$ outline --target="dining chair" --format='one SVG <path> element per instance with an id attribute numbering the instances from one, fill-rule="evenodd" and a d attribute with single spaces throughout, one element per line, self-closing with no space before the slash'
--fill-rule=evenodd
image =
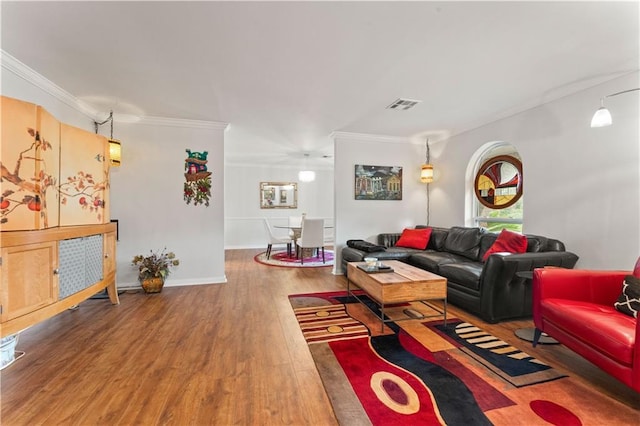
<path id="1" fill-rule="evenodd" d="M 267 232 L 268 239 L 268 243 L 266 253 L 266 258 L 269 260 L 272 248 L 272 245 L 277 244 L 287 244 L 287 255 L 291 257 L 292 249 L 291 242 L 292 242 L 291 238 L 287 237 L 278 237 L 274 235 L 273 230 L 267 218 L 263 218 L 264 225 Z"/>
<path id="2" fill-rule="evenodd" d="M 301 263 L 304 264 L 304 249 L 315 249 L 322 252 L 322 257 L 323 263 L 325 263 L 324 236 L 324 219 L 311 219 L 305 218 L 302 223 L 301 237 L 297 240 L 296 251 L 296 255 L 301 259 Z"/>
<path id="3" fill-rule="evenodd" d="M 300 235 L 300 228 L 302 227 L 302 223 L 303 217 L 301 216 L 289 216 L 288 221 L 288 226 L 290 227 L 289 234 L 290 238 L 295 241 Z M 296 228 L 298 229 L 293 229 Z"/>

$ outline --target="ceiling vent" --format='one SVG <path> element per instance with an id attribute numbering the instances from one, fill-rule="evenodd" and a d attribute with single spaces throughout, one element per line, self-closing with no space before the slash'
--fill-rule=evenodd
<path id="1" fill-rule="evenodd" d="M 387 109 L 403 110 L 407 110 L 412 108 L 416 105 L 423 101 L 417 100 L 399 98 L 387 107 Z"/>

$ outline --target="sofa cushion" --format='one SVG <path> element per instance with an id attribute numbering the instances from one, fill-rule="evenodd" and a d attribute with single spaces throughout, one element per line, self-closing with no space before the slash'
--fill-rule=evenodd
<path id="1" fill-rule="evenodd" d="M 408 258 L 414 254 L 423 252 L 423 250 L 400 247 L 389 247 L 384 251 L 375 253 L 371 253 L 371 257 L 375 257 L 379 260 L 397 260 L 406 262 Z"/>
<path id="2" fill-rule="evenodd" d="M 455 227 L 451 227 L 448 233 L 445 241 L 444 248 L 447 252 L 458 254 L 472 260 L 478 260 L 479 248 L 481 234 L 482 232 L 480 228 Z"/>
<path id="3" fill-rule="evenodd" d="M 483 256 L 483 261 L 486 261 L 491 254 L 503 252 L 514 253 L 526 253 L 528 242 L 526 237 L 524 235 L 505 229 L 503 229 L 491 247 L 487 250 Z"/>
<path id="4" fill-rule="evenodd" d="M 600 305 L 588 302 L 550 298 L 541 300 L 540 307 L 544 320 L 563 330 L 575 338 L 584 342 L 589 346 L 596 347 L 609 357 L 629 366 L 632 366 L 632 357 L 635 340 L 636 319 L 620 313 L 611 306 Z"/>
<path id="5" fill-rule="evenodd" d="M 614 304 L 614 307 L 619 311 L 627 315 L 637 318 L 640 307 L 640 278 L 630 275 L 625 277 L 622 287 L 622 293 Z"/>
<path id="6" fill-rule="evenodd" d="M 535 253 L 540 252 L 543 244 L 544 242 L 546 245 L 546 241 L 543 242 L 539 237 L 535 236 L 527 235 L 527 247 L 526 251 L 528 252 Z"/>
<path id="7" fill-rule="evenodd" d="M 428 243 L 427 248 L 429 250 L 444 251 L 445 242 L 448 234 L 449 228 L 429 227 L 432 229 L 431 236 Z M 416 229 L 426 228 L 429 226 L 421 225 L 417 225 Z"/>
<path id="8" fill-rule="evenodd" d="M 639 257 L 636 263 L 633 271 L 633 275 L 640 278 L 640 257 Z"/>
<path id="9" fill-rule="evenodd" d="M 438 274 L 447 278 L 447 280 L 458 284 L 470 289 L 479 290 L 480 277 L 482 273 L 483 264 L 476 262 L 470 262 L 466 262 L 445 264 L 440 266 Z"/>
<path id="10" fill-rule="evenodd" d="M 411 229 L 407 228 L 403 230 L 403 231 L 401 236 L 394 246 L 399 247 L 403 247 L 419 249 L 425 250 L 432 232 L 431 228 Z"/>
<path id="11" fill-rule="evenodd" d="M 469 260 L 453 253 L 443 252 L 428 250 L 413 253 L 408 259 L 408 263 L 415 266 L 437 274 L 441 265 L 457 262 L 463 262 Z"/>

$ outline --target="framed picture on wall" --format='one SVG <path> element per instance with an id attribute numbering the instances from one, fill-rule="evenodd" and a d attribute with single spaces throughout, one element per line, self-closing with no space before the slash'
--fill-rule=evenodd
<path id="1" fill-rule="evenodd" d="M 355 165 L 355 174 L 354 191 L 356 200 L 402 200 L 402 167 L 398 166 L 385 166 Z"/>

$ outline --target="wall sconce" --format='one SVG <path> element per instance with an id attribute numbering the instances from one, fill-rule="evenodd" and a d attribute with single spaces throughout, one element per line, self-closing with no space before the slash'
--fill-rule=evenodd
<path id="1" fill-rule="evenodd" d="M 427 138 L 426 145 L 426 159 L 425 163 L 421 167 L 421 172 L 420 179 L 422 183 L 431 183 L 433 180 L 434 172 L 433 167 L 430 163 L 430 156 L 429 141 Z"/>
<path id="2" fill-rule="evenodd" d="M 426 209 L 426 225 L 428 226 L 430 223 L 430 195 L 429 191 L 430 183 L 433 182 L 434 175 L 434 171 L 433 166 L 430 162 L 430 155 L 429 140 L 427 137 L 426 144 L 426 154 L 425 163 L 421 167 L 421 172 L 420 179 L 422 183 L 426 183 L 426 193 L 427 197 L 426 202 L 427 202 Z"/>
<path id="3" fill-rule="evenodd" d="M 99 126 L 110 122 L 111 126 L 110 130 L 109 147 L 109 153 L 110 163 L 112 167 L 117 167 L 121 165 L 121 142 L 118 140 L 113 138 L 113 111 L 110 111 L 109 117 L 101 122 L 94 122 L 95 132 L 97 135 Z"/>
<path id="4" fill-rule="evenodd" d="M 626 93 L 640 90 L 640 88 L 635 88 L 633 89 L 626 90 L 608 95 L 601 98 L 601 105 L 599 109 L 595 113 L 591 121 L 591 128 L 610 126 L 612 123 L 612 117 L 608 109 L 604 107 L 604 99 Z"/>

